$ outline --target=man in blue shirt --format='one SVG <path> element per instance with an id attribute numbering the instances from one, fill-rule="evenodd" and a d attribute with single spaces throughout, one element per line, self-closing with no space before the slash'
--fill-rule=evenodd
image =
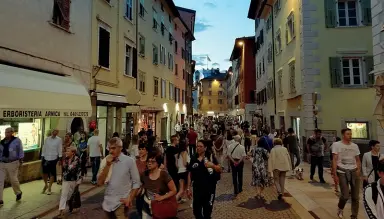
<path id="1" fill-rule="evenodd" d="M 5 138 L 0 141 L 0 206 L 4 204 L 3 199 L 3 191 L 6 174 L 10 175 L 9 176 L 12 187 L 16 196 L 16 201 L 20 200 L 22 196 L 22 192 L 20 189 L 20 184 L 18 178 L 18 171 L 24 157 L 24 153 L 22 143 L 19 138 L 13 136 L 14 132 L 13 128 L 7 128 L 5 131 Z"/>

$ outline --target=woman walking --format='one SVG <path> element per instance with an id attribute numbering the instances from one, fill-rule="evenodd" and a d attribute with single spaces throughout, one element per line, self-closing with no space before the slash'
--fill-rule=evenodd
<path id="1" fill-rule="evenodd" d="M 81 163 L 81 176 L 86 176 L 87 172 L 87 164 L 88 158 L 87 151 L 88 143 L 87 145 L 86 134 L 83 132 L 81 132 L 79 141 L 78 142 L 78 149 L 80 157 Z"/>
<path id="2" fill-rule="evenodd" d="M 60 215 L 56 218 L 64 218 L 64 212 L 66 208 L 67 202 L 78 189 L 78 185 L 81 180 L 81 168 L 80 161 L 79 157 L 76 156 L 77 148 L 73 146 L 71 146 L 67 148 L 65 155 L 66 156 L 64 160 L 63 161 L 63 178 L 61 196 L 60 200 L 59 209 Z M 70 207 L 70 211 L 72 211 L 73 210 L 71 204 Z M 78 202 L 78 206 L 73 206 L 76 207 L 80 207 Z"/>
<path id="3" fill-rule="evenodd" d="M 72 147 L 72 146 L 75 147 L 75 145 L 73 141 L 72 140 L 72 135 L 71 133 L 67 133 L 65 136 L 62 149 L 64 149 L 63 150 L 62 154 L 65 155 L 66 153 L 67 148 Z M 57 169 L 57 184 L 60 185 L 62 184 L 62 180 L 63 170 L 62 164 L 63 164 L 64 160 L 61 161 L 58 161 L 62 163 L 60 164 L 58 162 Z"/>
<path id="4" fill-rule="evenodd" d="M 368 184 L 379 181 L 378 168 L 379 162 L 382 157 L 381 158 L 380 151 L 380 142 L 376 140 L 372 140 L 369 142 L 369 146 L 371 149 L 371 151 L 365 153 L 362 160 L 362 167 L 363 183 L 363 187 L 366 187 Z"/>
<path id="5" fill-rule="evenodd" d="M 212 213 L 216 190 L 216 186 L 217 182 L 220 178 L 220 174 L 222 170 L 216 158 L 209 150 L 207 152 L 207 147 L 204 143 L 204 140 L 199 140 L 196 147 L 197 154 L 191 158 L 191 162 L 188 166 L 189 174 L 188 181 L 188 185 L 187 189 L 193 186 L 193 212 L 196 219 L 210 219 Z M 188 189 L 187 190 L 188 195 L 191 199 L 192 195 L 190 190 Z"/>
<path id="6" fill-rule="evenodd" d="M 147 163 L 148 169 L 141 176 L 142 188 L 144 201 L 142 209 L 142 219 L 163 218 L 171 218 L 176 217 L 177 213 L 177 204 L 175 196 L 177 192 L 175 184 L 170 175 L 165 171 L 159 168 L 162 162 L 162 158 L 157 153 L 153 152 L 148 156 Z"/>
<path id="7" fill-rule="evenodd" d="M 253 159 L 252 164 L 252 181 L 251 185 L 255 187 L 256 187 L 257 198 L 262 199 L 264 198 L 262 194 L 264 188 L 268 187 L 271 185 L 271 181 L 270 177 L 268 173 L 268 159 L 269 157 L 267 148 L 261 146 L 259 147 L 255 147 L 252 151 L 252 155 Z"/>
<path id="8" fill-rule="evenodd" d="M 283 197 L 283 196 L 285 189 L 285 181 L 286 173 L 291 170 L 291 161 L 289 153 L 287 149 L 283 146 L 282 147 L 283 143 L 282 140 L 278 138 L 276 138 L 272 141 L 274 146 L 271 151 L 270 154 L 268 161 L 268 171 L 273 174 L 273 176 L 278 194 L 278 198 L 280 201 Z"/>
<path id="9" fill-rule="evenodd" d="M 187 144 L 185 140 L 181 140 L 179 143 L 179 152 L 177 155 L 176 162 L 178 170 L 179 186 L 179 191 L 176 196 L 177 200 L 181 201 L 184 196 L 187 185 L 188 176 L 187 167 L 188 163 L 190 162 L 190 158 L 188 154 L 187 148 Z"/>

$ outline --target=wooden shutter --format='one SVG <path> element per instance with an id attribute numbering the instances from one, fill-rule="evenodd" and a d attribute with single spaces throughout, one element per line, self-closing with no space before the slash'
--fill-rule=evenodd
<path id="1" fill-rule="evenodd" d="M 132 64 L 133 62 L 132 67 L 132 77 L 137 78 L 138 65 L 137 60 L 138 62 L 137 57 L 137 49 L 135 48 L 133 48 L 133 57 L 132 61 L 133 59 Z"/>
<path id="2" fill-rule="evenodd" d="M 365 82 L 369 88 L 373 86 L 375 81 L 374 74 L 370 74 L 371 70 L 372 72 L 374 68 L 374 63 L 373 56 L 365 56 L 363 60 L 364 60 L 365 73 L 364 71 L 365 77 L 363 77 L 367 80 Z"/>
<path id="3" fill-rule="evenodd" d="M 335 0 L 324 0 L 325 6 L 325 23 L 327 28 L 332 28 L 336 27 L 337 22 L 336 21 L 336 7 Z"/>
<path id="4" fill-rule="evenodd" d="M 362 24 L 367 26 L 372 25 L 371 8 L 371 0 L 360 0 L 361 9 L 362 13 Z"/>
<path id="5" fill-rule="evenodd" d="M 341 59 L 338 57 L 329 57 L 330 75 L 331 83 L 331 87 L 333 88 L 340 87 L 342 83 L 341 78 Z"/>

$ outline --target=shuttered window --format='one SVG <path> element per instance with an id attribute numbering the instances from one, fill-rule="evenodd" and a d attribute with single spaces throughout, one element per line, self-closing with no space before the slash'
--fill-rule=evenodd
<path id="1" fill-rule="evenodd" d="M 324 0 L 325 20 L 325 24 L 327 28 L 341 27 L 356 26 L 366 25 L 367 26 L 371 25 L 372 21 L 371 14 L 371 0 Z"/>
<path id="2" fill-rule="evenodd" d="M 331 87 L 336 88 L 342 87 L 347 88 L 351 88 L 358 87 L 356 88 L 367 87 L 371 87 L 374 83 L 374 75 L 369 74 L 373 69 L 373 56 L 366 56 L 362 57 L 329 57 L 330 71 L 330 75 Z"/>

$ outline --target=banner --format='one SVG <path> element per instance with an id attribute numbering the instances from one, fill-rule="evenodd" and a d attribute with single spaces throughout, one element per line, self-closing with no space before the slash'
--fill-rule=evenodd
<path id="1" fill-rule="evenodd" d="M 36 110 L 8 109 L 0 109 L 0 118 L 48 118 L 57 117 L 55 118 L 62 117 L 89 117 L 91 116 L 91 112 L 87 111 L 81 111 L 61 110 Z"/>

